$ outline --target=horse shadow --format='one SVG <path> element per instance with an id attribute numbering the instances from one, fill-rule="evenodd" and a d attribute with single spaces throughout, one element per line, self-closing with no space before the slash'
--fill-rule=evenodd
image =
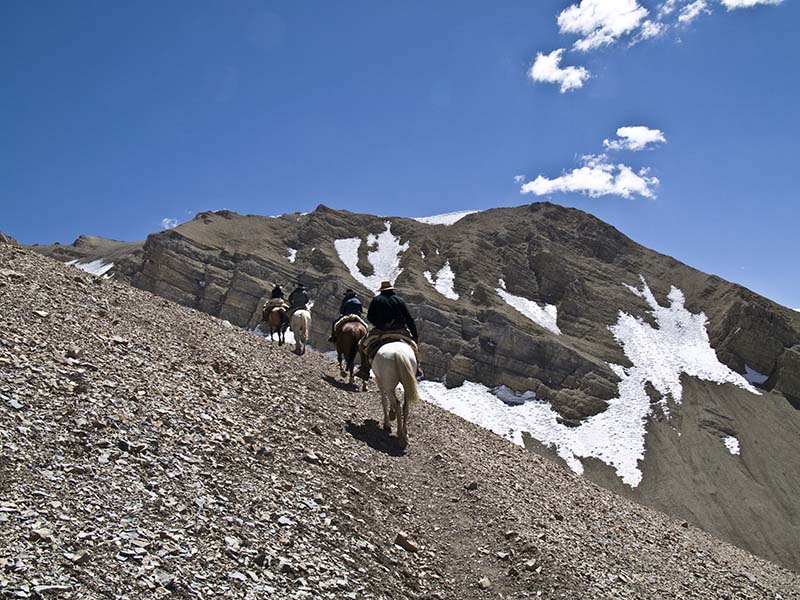
<path id="1" fill-rule="evenodd" d="M 357 391 L 360 389 L 357 383 L 352 384 L 352 385 L 345 381 L 342 381 L 330 375 L 323 375 L 322 378 L 325 382 L 341 390 L 352 392 L 353 391 Z"/>
<path id="2" fill-rule="evenodd" d="M 367 419 L 361 424 L 356 424 L 348 420 L 345 429 L 348 433 L 356 439 L 365 443 L 372 449 L 382 452 L 387 455 L 399 457 L 405 455 L 405 450 L 398 445 L 396 438 L 391 437 L 380 425 L 375 419 Z"/>

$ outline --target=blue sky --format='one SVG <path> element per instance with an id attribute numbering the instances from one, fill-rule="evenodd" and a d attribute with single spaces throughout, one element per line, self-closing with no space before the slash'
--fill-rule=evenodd
<path id="1" fill-rule="evenodd" d="M 602 0 L 607 15 L 592 13 L 593 0 L 505 2 L 491 10 L 486 2 L 193 2 L 3 2 L 0 12 L 0 229 L 26 242 L 69 242 L 82 233 L 131 240 L 160 229 L 162 218 L 187 219 L 200 210 L 227 208 L 242 213 L 272 214 L 310 210 L 319 203 L 354 211 L 412 216 L 521 204 L 544 199 L 584 209 L 611 223 L 641 243 L 701 269 L 741 283 L 786 305 L 800 307 L 796 164 L 800 134 L 796 32 L 800 10 L 794 0 L 660 0 Z M 666 142 L 650 143 L 642 151 L 608 150 L 603 141 L 625 147 L 618 128 L 637 125 L 661 132 Z M 529 75 L 538 53 L 546 57 L 564 48 L 555 72 L 551 61 L 545 78 L 564 78 L 562 69 L 573 67 L 570 90 Z M 626 183 L 618 179 L 621 163 L 631 175 Z"/>

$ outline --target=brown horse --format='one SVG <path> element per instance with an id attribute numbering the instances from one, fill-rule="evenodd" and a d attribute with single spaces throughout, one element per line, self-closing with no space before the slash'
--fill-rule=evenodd
<path id="1" fill-rule="evenodd" d="M 288 323 L 286 316 L 287 310 L 282 307 L 276 307 L 269 312 L 266 321 L 271 341 L 273 341 L 273 334 L 277 332 L 279 345 L 283 345 L 285 342 L 285 333 Z"/>
<path id="2" fill-rule="evenodd" d="M 342 357 L 346 362 L 346 368 L 349 373 L 349 384 L 354 386 L 354 366 L 360 340 L 367 335 L 367 329 L 364 324 L 358 321 L 351 321 L 343 324 L 340 328 L 336 336 L 336 342 L 337 358 L 341 375 L 344 379 L 346 372 L 342 365 Z M 366 391 L 367 387 L 366 381 L 363 381 L 362 391 Z"/>

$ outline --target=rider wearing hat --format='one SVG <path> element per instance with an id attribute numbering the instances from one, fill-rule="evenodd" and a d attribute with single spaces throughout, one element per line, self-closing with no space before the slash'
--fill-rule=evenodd
<path id="1" fill-rule="evenodd" d="M 302 282 L 298 282 L 297 286 L 291 293 L 288 298 L 289 304 L 289 314 L 286 316 L 290 319 L 292 314 L 298 310 L 308 310 L 307 306 L 310 300 L 307 290 Z"/>
<path id="2" fill-rule="evenodd" d="M 361 365 L 358 376 L 365 380 L 369 380 L 370 368 L 370 361 L 369 352 L 371 343 L 388 332 L 412 339 L 415 352 L 418 339 L 418 334 L 415 322 L 403 300 L 395 293 L 395 289 L 391 282 L 383 281 L 380 287 L 379 294 L 373 298 L 368 309 L 367 320 L 375 327 L 362 341 L 359 347 L 361 354 Z M 417 375 L 422 375 L 419 369 Z"/>

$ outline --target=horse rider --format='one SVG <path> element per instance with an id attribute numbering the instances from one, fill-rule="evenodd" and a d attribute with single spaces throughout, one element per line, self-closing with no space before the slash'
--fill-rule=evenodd
<path id="1" fill-rule="evenodd" d="M 363 306 L 355 291 L 349 288 L 345 292 L 345 293 L 340 306 L 339 316 L 337 316 L 332 325 L 332 333 L 328 342 L 335 343 L 337 329 L 341 319 L 348 316 L 353 315 L 361 317 L 363 313 Z"/>
<path id="2" fill-rule="evenodd" d="M 276 283 L 274 286 L 270 296 L 270 300 L 267 301 L 264 306 L 262 316 L 262 320 L 266 321 L 270 312 L 276 308 L 281 308 L 288 309 L 289 306 L 284 299 L 284 293 L 280 285 Z"/>
<path id="3" fill-rule="evenodd" d="M 289 310 L 287 314 L 287 319 L 291 320 L 291 316 L 298 310 L 308 310 L 307 306 L 310 300 L 307 290 L 302 282 L 298 282 L 297 286 L 291 293 L 288 298 L 289 304 Z"/>
<path id="4" fill-rule="evenodd" d="M 390 281 L 383 281 L 380 287 L 379 294 L 372 299 L 368 308 L 367 319 L 375 327 L 360 342 L 359 347 L 361 362 L 358 376 L 365 380 L 369 380 L 370 374 L 370 362 L 375 353 L 380 346 L 379 342 L 403 341 L 411 345 L 417 356 L 417 362 L 419 366 L 419 355 L 417 346 L 418 334 L 415 322 L 403 300 L 395 293 L 395 289 Z M 416 377 L 421 378 L 423 372 L 418 368 Z"/>

